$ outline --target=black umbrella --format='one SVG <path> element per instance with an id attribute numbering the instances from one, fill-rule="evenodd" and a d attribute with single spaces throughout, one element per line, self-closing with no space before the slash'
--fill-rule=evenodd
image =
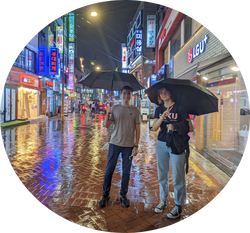
<path id="1" fill-rule="evenodd" d="M 145 90 L 145 92 L 152 103 L 159 104 L 158 102 L 157 93 L 159 88 L 164 87 L 169 90 L 174 99 L 177 104 L 181 104 L 186 110 L 188 114 L 201 115 L 218 111 L 218 100 L 216 96 L 211 92 L 205 88 L 200 86 L 201 85 L 196 84 L 189 80 L 172 79 L 168 78 L 158 83 Z"/>
<path id="2" fill-rule="evenodd" d="M 79 82 L 80 83 L 90 88 L 98 88 L 107 90 L 112 91 L 116 90 L 120 90 L 125 86 L 130 86 L 134 92 L 135 91 L 145 89 L 145 87 L 131 74 L 124 73 L 113 71 L 105 72 L 97 71 L 93 71 L 81 79 Z"/>

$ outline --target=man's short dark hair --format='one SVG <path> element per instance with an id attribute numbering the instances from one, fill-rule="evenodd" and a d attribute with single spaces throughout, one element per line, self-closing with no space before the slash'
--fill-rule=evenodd
<path id="1" fill-rule="evenodd" d="M 124 90 L 131 90 L 129 91 L 133 92 L 133 90 L 131 86 L 124 86 L 121 90 L 121 94 L 123 91 Z"/>

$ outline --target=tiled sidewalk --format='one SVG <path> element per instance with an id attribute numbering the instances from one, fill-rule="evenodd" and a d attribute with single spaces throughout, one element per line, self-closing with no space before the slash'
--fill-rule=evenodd
<path id="1" fill-rule="evenodd" d="M 157 134 L 149 131 L 146 123 L 142 124 L 142 130 L 140 154 L 135 157 L 132 165 L 128 196 L 132 205 L 128 208 L 122 207 L 119 201 L 119 195 L 121 176 L 121 161 L 120 158 L 113 176 L 110 201 L 106 207 L 102 209 L 97 206 L 102 195 L 102 185 L 107 156 L 107 151 L 100 150 L 107 141 L 106 130 L 102 125 L 103 116 L 96 117 L 92 120 L 82 116 L 67 119 L 63 124 L 56 119 L 52 119 L 47 122 L 18 127 L 14 133 L 21 136 L 15 143 L 18 152 L 9 150 L 11 164 L 19 177 L 28 190 L 42 203 L 55 213 L 66 219 L 82 226 L 102 231 L 117 232 L 141 232 L 161 228 L 183 220 L 198 211 L 212 200 L 225 186 L 229 178 L 193 149 L 191 151 L 189 172 L 187 176 L 187 201 L 180 218 L 173 220 L 168 219 L 166 215 L 175 205 L 171 173 L 170 178 L 169 196 L 167 202 L 167 207 L 161 214 L 155 214 L 153 209 L 159 202 L 159 185 L 157 174 L 155 149 Z M 27 137 L 29 137 L 29 146 L 27 147 Z M 8 138 L 3 138 L 7 144 Z M 31 137 L 30 132 L 34 132 Z M 37 131 L 39 128 L 39 136 Z"/>

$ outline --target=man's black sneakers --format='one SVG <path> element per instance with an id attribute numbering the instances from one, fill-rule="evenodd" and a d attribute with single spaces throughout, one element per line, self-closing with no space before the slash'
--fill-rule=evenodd
<path id="1" fill-rule="evenodd" d="M 180 205 L 176 205 L 172 210 L 171 212 L 167 214 L 167 217 L 171 219 L 173 219 L 177 218 L 181 215 L 182 211 L 182 206 Z"/>
<path id="2" fill-rule="evenodd" d="M 102 196 L 102 197 L 99 203 L 99 207 L 104 208 L 109 200 L 110 198 L 109 194 L 108 196 Z"/>
<path id="3" fill-rule="evenodd" d="M 120 196 L 120 200 L 122 205 L 127 208 L 130 206 L 130 202 L 128 198 L 127 200 L 126 194 L 125 196 Z"/>

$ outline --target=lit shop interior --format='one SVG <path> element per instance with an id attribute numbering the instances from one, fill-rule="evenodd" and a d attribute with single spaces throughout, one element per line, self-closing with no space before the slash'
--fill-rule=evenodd
<path id="1" fill-rule="evenodd" d="M 20 87 L 18 90 L 18 119 L 32 118 L 38 116 L 38 99 L 39 91 L 32 89 L 31 89 Z"/>

